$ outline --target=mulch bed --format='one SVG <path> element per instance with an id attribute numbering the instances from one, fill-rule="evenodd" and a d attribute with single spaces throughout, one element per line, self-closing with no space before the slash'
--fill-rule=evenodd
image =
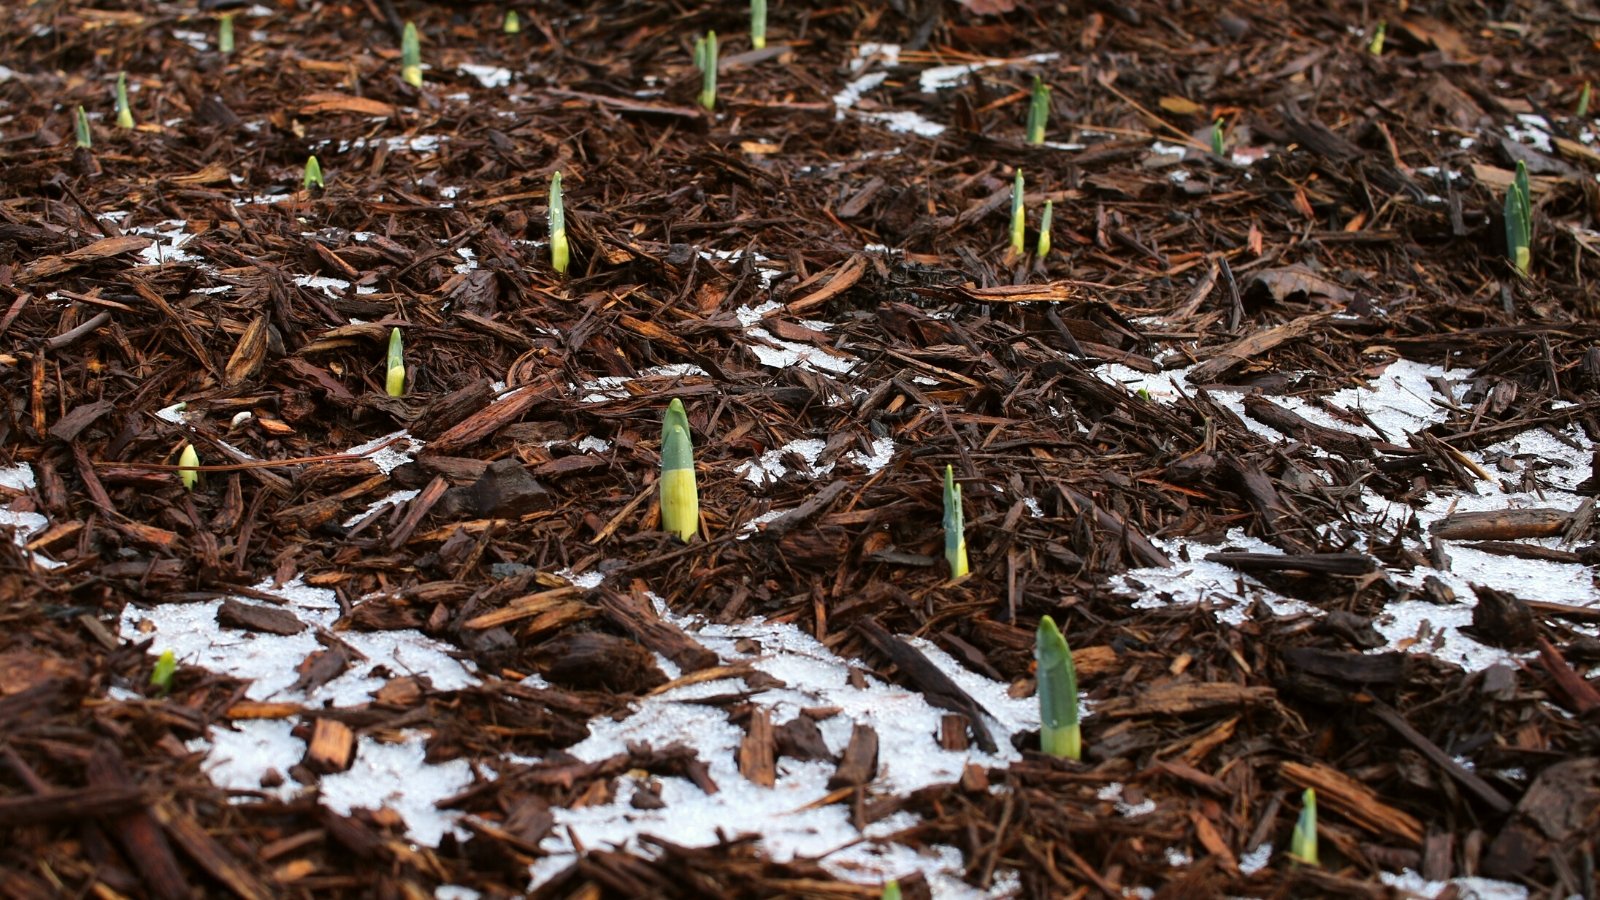
<path id="1" fill-rule="evenodd" d="M 270 576 L 334 589 L 353 629 L 418 629 L 457 646 L 485 677 L 481 687 L 441 693 L 422 680 L 368 705 L 306 720 L 310 767 L 338 766 L 354 735 L 427 728 L 431 760 L 554 754 L 664 681 L 650 652 L 699 667 L 679 634 L 647 625 L 649 589 L 677 613 L 789 621 L 888 681 L 940 690 L 892 635 L 920 635 L 1030 696 L 1033 626 L 1051 613 L 1084 658 L 1087 760 L 1074 764 L 1038 756 L 903 797 L 844 791 L 858 822 L 914 811 L 923 823 L 900 841 L 958 846 L 974 886 L 1016 869 L 1024 896 L 1388 895 L 1378 872 L 1494 876 L 1551 896 L 1595 895 L 1600 779 L 1593 610 L 1555 610 L 1535 596 L 1496 596 L 1479 639 L 1533 654 L 1524 668 L 1469 672 L 1418 654 L 1369 654 L 1370 620 L 1403 591 L 1382 570 L 1426 561 L 1402 525 L 1335 542 L 1364 489 L 1403 504 L 1471 480 L 1456 454 L 1535 428 L 1600 430 L 1595 312 L 1600 157 L 1571 118 L 1600 19 L 1581 4 L 1414 3 L 1389 15 L 1383 56 L 1367 52 L 1365 4 L 1030 4 L 995 13 L 935 2 L 805 8 L 775 3 L 769 51 L 748 49 L 743 11 L 633 2 L 524 8 L 521 35 L 501 34 L 496 6 L 278 2 L 269 16 L 241 15 L 235 55 L 194 48 L 174 31 L 214 35 L 214 18 L 173 3 L 10 4 L 0 19 L 0 396 L 0 462 L 30 464 L 37 486 L 0 497 L 50 523 L 24 550 L 0 539 L 0 895 L 423 895 L 451 883 L 499 896 L 523 890 L 552 807 L 594 802 L 627 770 L 692 777 L 701 761 L 655 746 L 605 764 L 536 769 L 480 784 L 452 804 L 477 816 L 470 840 L 414 847 L 391 812 L 332 813 L 310 799 L 232 804 L 184 743 L 239 714 L 240 681 L 186 667 L 166 697 L 147 687 L 153 658 L 115 633 L 122 607 L 235 595 Z M 693 849 L 660 834 L 653 860 L 598 849 L 540 890 L 547 897 L 877 897 L 810 861 L 772 862 L 746 837 Z M 1194 607 L 1135 609 L 1114 575 L 1173 562 L 1152 539 L 1223 534 L 1239 527 L 1284 552 L 1227 561 L 1327 616 L 1251 617 L 1235 628 Z M 1293 418 L 1264 395 L 1313 394 L 1356 384 L 1398 357 L 1473 370 L 1474 388 L 1443 429 L 1371 442 Z M 661 412 L 670 396 L 684 399 L 696 437 L 705 538 L 686 546 L 660 532 L 654 491 Z M 924 139 L 833 105 L 859 45 L 902 46 L 856 111 L 913 110 L 949 129 Z M 1323 867 L 1240 868 L 1241 856 L 1286 837 L 1303 787 L 1323 797 Z M 1505 262 L 1501 202 L 1517 159 L 1534 177 L 1535 277 L 1515 277 Z M 1055 201 L 1054 253 L 1043 261 L 1006 255 L 1011 172 L 1025 170 L 1031 208 Z M 942 564 L 941 487 L 947 463 L 964 483 L 972 576 L 952 584 Z M 1200 363 L 1182 402 L 1157 404 L 1091 373 L 1108 361 L 1146 372 Z M 718 113 L 700 111 L 688 44 L 709 27 L 725 36 Z M 543 247 L 548 175 L 563 172 L 574 269 L 557 276 Z M 1022 142 L 1028 83 L 1037 72 L 1055 89 L 1052 149 Z M 393 473 L 343 451 L 403 428 L 429 444 Z M 744 467 L 802 437 L 826 446 L 759 489 Z M 1494 522 L 1465 533 L 1525 554 L 1559 522 Z M 383 395 L 382 346 L 393 326 L 404 330 L 412 387 L 402 399 Z M 429 82 L 420 92 L 399 79 L 397 25 L 421 25 Z M 1210 396 L 1259 389 L 1249 413 L 1295 439 L 1268 440 Z M 934 93 L 918 89 L 924 67 L 1003 58 Z M 109 86 L 127 70 L 139 130 L 113 129 Z M 215 468 L 189 493 L 171 465 L 189 440 Z M 1549 150 L 1503 136 L 1521 114 L 1546 117 Z M 342 523 L 397 487 L 419 494 L 353 528 Z M 100 115 L 91 151 L 73 149 L 73 107 Z M 1128 819 L 1103 794 L 1112 781 L 1156 812 Z M 763 356 L 798 347 L 839 363 L 770 367 Z M 489 89 L 457 66 L 505 66 L 513 84 Z M 296 193 L 310 152 L 329 174 L 326 190 Z M 804 509 L 743 541 L 738 528 L 761 513 Z M 568 591 L 557 570 L 606 573 L 604 587 Z M 228 613 L 242 629 L 295 628 L 244 608 Z M 544 618 L 500 612 L 545 591 Z M 880 471 L 863 463 L 886 437 L 896 454 Z M 1231 158 L 1204 149 L 1220 116 Z M 1189 147 L 1189 159 L 1150 153 L 1152 139 Z M 530 694 L 516 680 L 537 671 L 552 685 Z M 187 426 L 154 415 L 183 401 Z"/>

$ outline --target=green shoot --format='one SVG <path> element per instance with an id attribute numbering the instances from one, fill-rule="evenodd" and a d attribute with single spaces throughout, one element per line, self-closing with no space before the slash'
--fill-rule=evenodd
<path id="1" fill-rule="evenodd" d="M 548 207 L 550 242 L 553 268 L 560 274 L 565 275 L 569 266 L 570 256 L 569 245 L 565 225 L 561 173 L 557 171 L 551 175 Z"/>
<path id="2" fill-rule="evenodd" d="M 764 49 L 766 45 L 767 5 L 766 0 L 751 0 L 751 40 L 753 49 Z"/>
<path id="3" fill-rule="evenodd" d="M 221 16 L 219 21 L 218 42 L 218 51 L 223 54 L 232 54 L 235 48 L 234 13 L 226 13 Z"/>
<path id="4" fill-rule="evenodd" d="M 960 579 L 969 573 L 968 556 L 964 532 L 964 518 L 961 486 L 954 481 L 952 467 L 947 464 L 944 481 L 944 510 L 943 523 L 945 542 L 945 557 L 950 567 L 952 579 Z"/>
<path id="5" fill-rule="evenodd" d="M 135 125 L 128 99 L 126 73 L 119 72 L 116 87 L 116 97 L 115 101 L 116 115 L 116 123 L 119 128 L 126 130 L 134 129 Z"/>
<path id="6" fill-rule="evenodd" d="M 1381 56 L 1383 51 L 1386 33 L 1386 22 L 1380 21 L 1377 25 L 1372 38 L 1368 46 L 1369 53 L 1374 56 Z"/>
<path id="7" fill-rule="evenodd" d="M 676 398 L 671 401 L 664 417 L 661 451 L 660 501 L 663 530 L 676 535 L 685 542 L 691 541 L 699 527 L 699 503 L 693 456 L 692 440 L 685 409 L 681 400 Z"/>
<path id="8" fill-rule="evenodd" d="M 902 892 L 897 879 L 891 879 L 883 885 L 880 895 L 880 900 L 902 900 Z"/>
<path id="9" fill-rule="evenodd" d="M 179 480 L 186 490 L 193 491 L 199 478 L 198 466 L 199 462 L 198 454 L 192 444 L 186 444 L 179 457 Z"/>
<path id="10" fill-rule="evenodd" d="M 1508 257 L 1519 274 L 1528 275 L 1531 265 L 1531 240 L 1532 234 L 1531 197 L 1526 165 L 1518 160 L 1514 181 L 1507 191 L 1504 206 L 1505 229 Z"/>
<path id="11" fill-rule="evenodd" d="M 502 28 L 504 33 L 510 35 L 519 34 L 521 30 L 520 22 L 520 18 L 515 9 L 508 9 L 505 14 Z"/>
<path id="12" fill-rule="evenodd" d="M 85 110 L 80 104 L 75 110 L 74 117 L 75 141 L 76 147 L 86 149 L 92 149 L 92 134 Z"/>
<path id="13" fill-rule="evenodd" d="M 1211 152 L 1215 155 L 1220 157 L 1225 155 L 1224 133 L 1223 123 L 1224 121 L 1222 117 L 1218 117 L 1213 124 L 1210 136 Z"/>
<path id="14" fill-rule="evenodd" d="M 1011 216 L 1010 249 L 1012 254 L 1019 256 L 1026 252 L 1025 239 L 1024 176 L 1022 170 L 1018 168 L 1014 177 L 1011 205 Z"/>
<path id="15" fill-rule="evenodd" d="M 413 21 L 405 22 L 402 38 L 402 77 L 405 82 L 416 88 L 421 88 L 423 84 L 423 77 L 421 65 L 420 44 L 418 31 Z"/>
<path id="16" fill-rule="evenodd" d="M 325 188 L 324 178 L 320 163 L 315 155 L 310 155 L 307 160 L 304 168 L 303 189 L 309 192 L 314 187 L 321 189 Z"/>
<path id="17" fill-rule="evenodd" d="M 1081 759 L 1082 743 L 1078 712 L 1079 700 L 1075 667 L 1069 645 L 1051 617 L 1047 615 L 1041 619 L 1036 633 L 1037 691 L 1040 707 L 1041 728 L 1040 732 L 1041 750 L 1048 755 L 1076 760 Z"/>
<path id="18" fill-rule="evenodd" d="M 396 398 L 403 396 L 405 387 L 407 373 L 404 358 L 403 338 L 400 330 L 396 327 L 391 330 L 388 343 L 386 365 L 386 377 L 385 386 L 388 396 Z"/>
<path id="19" fill-rule="evenodd" d="M 1591 96 L 1591 83 L 1586 80 L 1581 91 L 1575 112 L 1575 118 L 1582 119 L 1587 118 L 1589 111 Z"/>
<path id="20" fill-rule="evenodd" d="M 1044 142 L 1050 104 L 1051 88 L 1043 83 L 1036 75 L 1033 80 L 1032 92 L 1027 123 L 1027 143 L 1031 145 L 1040 145 Z"/>
<path id="21" fill-rule="evenodd" d="M 153 668 L 149 683 L 158 690 L 160 696 L 165 696 L 170 692 L 172 679 L 176 671 L 177 664 L 174 652 L 170 649 L 163 652 L 159 657 Z"/>
<path id="22" fill-rule="evenodd" d="M 1314 789 L 1308 788 L 1303 792 L 1301 812 L 1292 833 L 1289 853 L 1290 857 L 1301 864 L 1319 866 L 1318 851 L 1317 812 Z"/>
<path id="23" fill-rule="evenodd" d="M 1041 216 L 1036 251 L 1036 258 L 1042 260 L 1049 255 L 1051 247 L 1051 233 L 1053 222 L 1053 200 L 1047 200 Z"/>
<path id="24" fill-rule="evenodd" d="M 708 31 L 706 37 L 695 42 L 695 61 L 702 74 L 702 89 L 698 99 L 700 103 L 708 112 L 714 109 L 716 100 L 718 59 L 718 43 L 715 31 Z"/>

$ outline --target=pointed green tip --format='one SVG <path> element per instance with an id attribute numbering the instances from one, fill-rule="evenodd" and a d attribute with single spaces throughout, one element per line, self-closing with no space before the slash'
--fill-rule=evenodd
<path id="1" fill-rule="evenodd" d="M 404 395 L 406 372 L 404 360 L 404 350 L 402 332 L 395 326 L 391 331 L 388 344 L 385 371 L 385 391 L 389 396 L 398 398 Z"/>
<path id="2" fill-rule="evenodd" d="M 678 469 L 686 469 L 692 471 L 694 467 L 692 436 L 684 405 L 680 399 L 674 398 L 668 405 L 663 418 L 663 433 L 661 453 L 663 471 Z"/>

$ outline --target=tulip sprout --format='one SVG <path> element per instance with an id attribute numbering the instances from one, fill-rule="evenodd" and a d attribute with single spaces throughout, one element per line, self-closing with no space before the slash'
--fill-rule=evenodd
<path id="1" fill-rule="evenodd" d="M 159 656 L 153 668 L 150 680 L 150 685 L 157 689 L 161 696 L 165 696 L 170 692 L 171 682 L 177 667 L 177 663 L 174 651 L 168 649 Z"/>
<path id="2" fill-rule="evenodd" d="M 309 192 L 314 187 L 321 189 L 325 188 L 324 178 L 320 163 L 315 155 L 310 155 L 307 160 L 304 168 L 303 189 Z"/>
<path id="3" fill-rule="evenodd" d="M 1518 160 L 1513 182 L 1508 188 L 1504 204 L 1505 230 L 1508 256 L 1518 273 L 1524 276 L 1528 274 L 1531 266 L 1531 239 L 1532 233 L 1531 196 L 1526 164 Z"/>
<path id="4" fill-rule="evenodd" d="M 1069 645 L 1051 617 L 1043 616 L 1036 631 L 1037 695 L 1039 699 L 1041 727 L 1040 732 L 1041 750 L 1048 755 L 1076 760 L 1081 759 L 1082 743 L 1078 712 L 1079 700 L 1075 667 Z"/>
<path id="5" fill-rule="evenodd" d="M 234 13 L 226 13 L 221 16 L 219 21 L 218 42 L 218 51 L 223 54 L 233 54 L 235 47 L 234 24 Z"/>
<path id="6" fill-rule="evenodd" d="M 1042 145 L 1044 140 L 1050 105 L 1051 88 L 1043 83 L 1036 75 L 1033 79 L 1033 84 L 1027 124 L 1027 143 L 1031 145 Z"/>
<path id="7" fill-rule="evenodd" d="M 1020 256 L 1026 252 L 1025 241 L 1024 175 L 1020 167 L 1016 172 L 1014 178 L 1011 205 L 1011 213 L 1010 248 L 1013 255 Z"/>
<path id="8" fill-rule="evenodd" d="M 708 111 L 714 110 L 716 100 L 718 59 L 718 43 L 715 31 L 708 31 L 706 37 L 696 40 L 694 56 L 696 66 L 702 73 L 702 88 L 699 99 L 700 104 Z"/>
<path id="9" fill-rule="evenodd" d="M 1575 112 L 1575 118 L 1582 119 L 1588 117 L 1591 97 L 1591 83 L 1586 80 L 1580 93 Z"/>
<path id="10" fill-rule="evenodd" d="M 505 14 L 502 28 L 504 33 L 510 35 L 519 34 L 521 30 L 520 22 L 520 18 L 515 9 L 508 9 Z"/>
<path id="11" fill-rule="evenodd" d="M 1292 833 L 1289 856 L 1301 864 L 1319 866 L 1318 854 L 1317 813 L 1314 789 L 1308 788 L 1303 791 L 1301 812 Z"/>
<path id="12" fill-rule="evenodd" d="M 199 462 L 198 454 L 191 442 L 186 445 L 179 458 L 179 478 L 181 483 L 186 490 L 193 491 L 199 478 L 198 466 Z"/>
<path id="13" fill-rule="evenodd" d="M 1380 21 L 1377 25 L 1372 38 L 1368 46 L 1369 53 L 1374 56 L 1381 56 L 1383 51 L 1386 33 L 1386 22 Z"/>
<path id="14" fill-rule="evenodd" d="M 662 528 L 685 542 L 690 542 L 698 529 L 699 515 L 699 503 L 690 430 L 682 400 L 674 398 L 664 416 L 661 452 L 660 500 Z"/>
<path id="15" fill-rule="evenodd" d="M 1211 152 L 1217 156 L 1222 156 L 1225 154 L 1223 118 L 1219 116 L 1213 123 L 1210 135 Z"/>
<path id="16" fill-rule="evenodd" d="M 880 900 L 902 900 L 902 892 L 897 879 L 891 879 L 883 885 L 880 895 Z"/>
<path id="17" fill-rule="evenodd" d="M 557 171 L 551 175 L 548 206 L 551 255 L 553 268 L 560 274 L 565 275 L 568 269 L 570 258 L 569 244 L 565 226 L 561 173 Z"/>
<path id="18" fill-rule="evenodd" d="M 404 358 L 403 338 L 400 330 L 396 327 L 391 330 L 387 351 L 385 388 L 388 396 L 396 398 L 403 396 L 405 387 L 407 373 Z"/>
<path id="19" fill-rule="evenodd" d="M 76 147 L 87 150 L 92 148 L 92 134 L 87 116 L 83 107 L 80 105 L 75 108 L 74 119 L 75 141 Z"/>
<path id="20" fill-rule="evenodd" d="M 945 542 L 945 555 L 951 571 L 951 579 L 957 579 L 965 576 L 969 573 L 968 557 L 964 531 L 964 521 L 961 486 L 954 481 L 952 468 L 947 464 L 944 481 L 944 510 L 943 523 Z"/>
<path id="21" fill-rule="evenodd" d="M 119 128 L 126 130 L 134 129 L 135 125 L 128 99 L 126 73 L 119 72 L 116 84 L 116 96 L 115 100 L 116 116 L 116 123 Z"/>
<path id="22" fill-rule="evenodd" d="M 764 49 L 766 45 L 767 7 L 766 0 L 751 0 L 751 40 L 753 49 Z"/>
<path id="23" fill-rule="evenodd" d="M 1047 200 L 1041 217 L 1036 250 L 1036 257 L 1041 260 L 1049 254 L 1051 247 L 1051 232 L 1053 221 L 1053 200 Z"/>
<path id="24" fill-rule="evenodd" d="M 416 88 L 421 88 L 423 84 L 423 77 L 421 65 L 420 44 L 418 31 L 413 21 L 405 22 L 402 38 L 402 77 L 405 82 Z"/>

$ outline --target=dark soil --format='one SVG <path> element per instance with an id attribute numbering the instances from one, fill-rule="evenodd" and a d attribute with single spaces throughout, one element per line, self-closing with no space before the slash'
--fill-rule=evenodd
<path id="1" fill-rule="evenodd" d="M 216 31 L 190 3 L 44 1 L 0 11 L 0 251 L 0 464 L 30 463 L 38 487 L 4 501 L 50 518 L 29 547 L 64 565 L 44 569 L 0 534 L 0 896 L 423 895 L 448 882 L 499 896 L 523 890 L 551 807 L 586 802 L 631 768 L 693 777 L 700 760 L 658 746 L 605 765 L 504 774 L 453 801 L 487 824 L 434 850 L 407 845 L 392 814 L 335 815 L 312 802 L 231 804 L 183 744 L 234 712 L 239 682 L 185 667 L 165 698 L 147 687 L 153 658 L 115 636 L 122 606 L 222 596 L 293 574 L 338 591 L 352 628 L 416 628 L 457 645 L 486 677 L 473 691 L 410 690 L 324 719 L 361 734 L 426 727 L 433 759 L 553 754 L 662 681 L 648 650 L 701 667 L 671 629 L 643 627 L 645 585 L 676 611 L 791 621 L 882 676 L 937 694 L 891 635 L 920 634 L 1030 695 L 1033 627 L 1051 613 L 1080 653 L 1084 687 L 1097 703 L 1081 765 L 1039 757 L 906 797 L 845 791 L 860 821 L 911 809 L 924 824 L 900 840 L 961 847 L 973 885 L 1015 868 L 1027 897 L 1102 896 L 1141 886 L 1161 897 L 1387 895 L 1379 871 L 1495 876 L 1548 896 L 1596 896 L 1600 777 L 1593 612 L 1506 595 L 1480 629 L 1540 658 L 1477 674 L 1421 656 L 1366 653 L 1370 618 L 1401 591 L 1382 572 L 1420 558 L 1395 526 L 1365 535 L 1371 555 L 1322 537 L 1371 489 L 1402 503 L 1461 482 L 1456 450 L 1571 422 L 1600 438 L 1594 310 L 1600 158 L 1572 118 L 1600 24 L 1592 3 L 1521 0 L 1505 4 L 1034 3 L 983 15 L 954 2 L 773 6 L 770 53 L 749 52 L 743 11 L 639 2 L 522 8 L 523 33 L 503 35 L 497 6 L 279 0 L 269 17 L 241 16 L 235 55 L 195 49 L 173 31 Z M 1474 369 L 1474 393 L 1439 433 L 1373 442 L 1286 421 L 1287 442 L 1267 441 L 1209 397 L 1214 390 L 1309 394 L 1355 384 L 1397 357 Z M 810 862 L 771 863 L 747 839 L 695 850 L 663 836 L 654 861 L 597 851 L 543 890 L 555 897 L 871 897 Z M 1169 561 L 1148 538 L 1223 534 L 1239 526 L 1290 556 L 1234 562 L 1327 618 L 1255 616 L 1236 629 L 1195 608 L 1132 609 L 1112 576 Z M 687 546 L 660 532 L 655 493 L 661 413 L 671 396 L 686 401 L 697 445 L 704 536 Z M 909 137 L 833 106 L 859 44 L 900 43 L 900 60 L 856 108 L 914 110 L 950 128 L 936 138 Z M 1238 859 L 1267 840 L 1283 847 L 1305 786 L 1323 799 L 1323 865 L 1240 871 Z M 768 334 L 859 360 L 849 373 L 763 366 L 736 309 L 770 301 Z M 1149 371 L 1207 361 L 1203 389 L 1176 405 L 1153 404 L 1090 373 L 1103 360 Z M 1504 262 L 1502 199 L 1517 159 L 1534 178 L 1534 270 L 1523 279 Z M 1054 252 L 1044 261 L 1006 255 L 1011 173 L 1025 170 L 1030 208 L 1055 201 Z M 753 489 L 739 465 L 802 436 L 826 439 L 829 474 Z M 952 584 L 941 562 L 941 476 L 947 463 L 964 484 L 972 576 Z M 561 568 L 608 573 L 604 587 L 561 597 L 563 615 L 482 622 L 520 596 L 562 588 Z M 548 177 L 563 172 L 574 268 L 557 276 L 543 248 Z M 342 451 L 405 427 L 430 444 L 389 476 Z M 724 44 L 718 113 L 699 110 L 690 41 L 713 27 Z M 1050 140 L 1082 149 L 1027 147 L 1021 131 L 1033 74 L 1054 86 Z M 139 227 L 186 220 L 190 258 L 149 265 Z M 401 400 L 383 395 L 382 347 L 392 326 L 403 328 L 413 381 Z M 399 78 L 398 22 L 420 24 L 430 82 L 419 92 Z M 687 363 L 708 375 L 643 377 L 596 404 L 574 385 Z M 918 89 L 923 67 L 1004 58 L 936 94 Z M 1156 803 L 1156 814 L 1128 820 L 1096 795 L 1111 780 Z M 1544 115 L 1556 140 L 1548 153 L 1503 136 L 1520 114 Z M 139 130 L 112 127 L 110 85 L 126 70 Z M 338 524 L 398 486 L 420 495 L 354 529 Z M 214 467 L 187 493 L 172 464 L 189 440 Z M 744 522 L 811 501 L 807 515 L 737 542 Z M 249 198 L 296 192 L 310 152 L 328 172 L 326 189 L 261 203 Z M 874 474 L 847 459 L 892 436 L 895 460 Z M 73 149 L 73 108 L 101 114 L 90 151 Z M 510 68 L 510 87 L 482 88 L 462 62 Z M 1181 183 L 1151 139 L 1192 147 Z M 1248 165 L 1207 152 L 1219 116 L 1230 154 L 1265 157 Z M 180 400 L 200 415 L 183 428 L 153 415 Z M 1388 18 L 1383 55 L 1354 32 Z M 294 280 L 304 274 L 342 279 L 337 296 Z M 437 135 L 435 148 L 389 148 L 387 139 Z M 241 628 L 295 627 L 235 610 Z M 515 681 L 532 671 L 558 687 L 530 693 Z M 608 440 L 604 455 L 548 441 Z M 492 406 L 492 381 L 524 390 Z M 220 441 L 260 461 L 236 466 Z M 149 699 L 106 700 L 115 684 Z"/>

